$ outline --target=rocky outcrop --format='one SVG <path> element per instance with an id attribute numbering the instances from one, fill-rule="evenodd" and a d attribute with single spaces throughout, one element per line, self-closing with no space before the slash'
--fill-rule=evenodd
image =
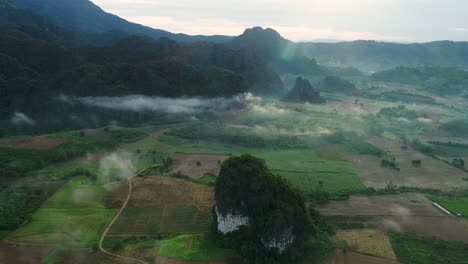
<path id="1" fill-rule="evenodd" d="M 226 234 L 239 230 L 239 228 L 243 226 L 247 226 L 249 223 L 249 217 L 238 214 L 232 213 L 223 214 L 219 212 L 218 208 L 216 206 L 215 211 L 216 209 L 217 221 L 217 227 L 219 232 L 223 234 Z"/>
<path id="2" fill-rule="evenodd" d="M 287 253 L 292 246 L 300 247 L 309 238 L 313 228 L 310 221 L 304 197 L 284 180 L 275 175 L 266 165 L 265 161 L 249 155 L 242 155 L 238 157 L 232 157 L 223 163 L 215 187 L 215 196 L 216 206 L 214 211 L 217 225 L 218 233 L 230 236 L 230 242 L 235 247 L 246 245 L 262 259 L 268 259 L 269 257 Z"/>
<path id="3" fill-rule="evenodd" d="M 289 102 L 301 102 L 320 103 L 324 103 L 325 99 L 321 97 L 319 93 L 315 90 L 307 79 L 303 79 L 302 77 L 298 77 L 294 86 L 288 93 L 284 98 L 283 100 Z"/>
<path id="4" fill-rule="evenodd" d="M 269 249 L 277 249 L 279 253 L 283 253 L 290 245 L 294 243 L 295 237 L 293 234 L 293 229 L 291 226 L 290 228 L 281 233 L 277 234 L 275 234 L 273 238 L 269 239 L 261 239 L 263 246 Z"/>

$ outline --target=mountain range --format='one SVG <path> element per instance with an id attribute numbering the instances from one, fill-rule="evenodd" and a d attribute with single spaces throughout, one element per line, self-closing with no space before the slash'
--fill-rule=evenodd
<path id="1" fill-rule="evenodd" d="M 34 13 L 48 17 L 57 25 L 64 28 L 79 31 L 89 35 L 106 33 L 108 38 L 120 38 L 130 35 L 140 34 L 153 38 L 165 37 L 180 42 L 197 42 L 202 41 L 218 43 L 226 43 L 231 47 L 249 52 L 249 49 L 256 51 L 258 56 L 263 58 L 281 55 L 282 59 L 273 61 L 273 66 L 282 71 L 302 72 L 306 67 L 312 74 L 318 70 L 317 64 L 333 67 L 353 67 L 365 72 L 370 72 L 388 69 L 398 66 L 421 66 L 434 65 L 439 66 L 468 67 L 468 42 L 462 42 L 442 41 L 426 43 L 405 44 L 370 41 L 359 41 L 328 43 L 304 42 L 296 44 L 281 37 L 278 33 L 271 29 L 261 30 L 257 27 L 248 30 L 239 37 L 221 36 L 192 36 L 184 34 L 176 34 L 160 29 L 156 29 L 130 22 L 112 14 L 106 12 L 89 0 L 70 0 L 66 1 L 54 0 L 11 0 L 18 8 L 30 10 Z"/>
<path id="2" fill-rule="evenodd" d="M 233 37 L 223 36 L 192 36 L 184 34 L 176 34 L 160 29 L 156 29 L 142 25 L 130 22 L 117 16 L 106 12 L 89 0 L 10 0 L 19 8 L 26 9 L 43 16 L 51 18 L 54 23 L 61 27 L 75 29 L 87 33 L 102 33 L 110 31 L 117 31 L 123 35 L 142 34 L 154 38 L 166 37 L 181 42 L 187 42 L 206 41 L 218 43 L 230 41 Z"/>

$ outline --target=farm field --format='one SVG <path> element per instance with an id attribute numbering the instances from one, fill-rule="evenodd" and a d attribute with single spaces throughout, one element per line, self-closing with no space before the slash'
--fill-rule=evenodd
<path id="1" fill-rule="evenodd" d="M 228 156 L 224 155 L 193 154 L 179 153 L 175 153 L 173 156 L 173 164 L 171 170 L 175 172 L 179 172 L 190 177 L 197 179 L 201 179 L 204 175 L 208 173 L 214 175 L 218 175 L 222 162 L 228 159 Z"/>
<path id="2" fill-rule="evenodd" d="M 369 256 L 367 255 L 349 251 L 345 253 L 341 250 L 337 249 L 333 255 L 322 264 L 396 264 L 400 263 L 400 262 L 390 259 L 381 258 L 373 256 Z"/>
<path id="3" fill-rule="evenodd" d="M 454 167 L 441 161 L 435 159 L 410 148 L 406 149 L 402 149 L 402 144 L 397 141 L 380 137 L 381 138 L 371 138 L 368 142 L 386 150 L 391 156 L 395 158 L 396 162 L 400 167 L 400 171 L 389 168 L 382 168 L 381 163 L 382 158 L 371 156 L 352 156 L 353 166 L 362 179 L 364 184 L 369 187 L 383 188 L 389 181 L 396 185 L 409 186 L 423 188 L 449 190 L 453 188 L 468 188 L 468 182 L 462 179 L 467 177 L 468 173 Z M 412 165 L 412 160 L 421 160 L 421 166 L 416 166 Z"/>
<path id="4" fill-rule="evenodd" d="M 450 241 L 461 241 L 468 242 L 468 227 L 461 219 L 449 216 L 434 206 L 430 200 L 419 194 L 403 194 L 403 195 L 365 196 L 353 196 L 347 201 L 337 201 L 318 208 L 321 213 L 326 216 L 337 217 L 345 217 L 341 221 L 357 223 L 379 228 L 385 230 L 391 230 L 399 232 L 405 232 L 416 233 L 424 236 L 431 237 L 435 236 Z"/>
<path id="5" fill-rule="evenodd" d="M 396 260 L 396 256 L 394 252 L 390 241 L 385 232 L 377 230 L 367 229 L 357 229 L 353 230 L 341 230 L 337 232 L 336 237 L 338 241 L 346 241 L 347 246 L 352 250 L 362 253 L 374 256 L 390 259 Z"/>
<path id="6" fill-rule="evenodd" d="M 159 246 L 158 253 L 159 256 L 191 261 L 215 261 L 232 259 L 234 258 L 239 258 L 235 251 L 231 249 L 224 249 L 219 247 L 210 240 L 210 238 L 203 235 L 182 235 L 184 236 L 179 236 L 166 240 L 162 240 Z"/>
<path id="7" fill-rule="evenodd" d="M 461 216 L 468 217 L 468 198 L 447 197 L 432 195 L 428 195 L 428 198 L 441 205 L 452 213 L 456 215 L 460 214 Z"/>
<path id="8" fill-rule="evenodd" d="M 28 224 L 9 235 L 8 239 L 15 242 L 28 243 L 35 243 L 57 245 L 79 246 L 91 248 L 95 246 L 105 225 L 108 223 L 115 213 L 115 209 L 108 209 L 104 207 L 103 200 L 106 190 L 103 185 L 95 184 L 85 177 L 77 177 L 72 180 L 47 201 L 32 217 L 32 221 Z"/>

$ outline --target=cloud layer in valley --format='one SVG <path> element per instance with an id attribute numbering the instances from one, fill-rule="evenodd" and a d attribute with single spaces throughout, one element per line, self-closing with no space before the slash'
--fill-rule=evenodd
<path id="1" fill-rule="evenodd" d="M 142 112 L 150 112 L 177 115 L 189 115 L 207 112 L 218 112 L 227 111 L 231 109 L 236 109 L 244 107 L 249 102 L 255 99 L 251 94 L 244 94 L 230 98 L 176 98 L 154 97 L 139 95 L 133 95 L 118 97 L 75 97 L 61 96 L 59 99 L 60 101 L 72 104 L 82 104 L 84 105 L 112 110 Z"/>

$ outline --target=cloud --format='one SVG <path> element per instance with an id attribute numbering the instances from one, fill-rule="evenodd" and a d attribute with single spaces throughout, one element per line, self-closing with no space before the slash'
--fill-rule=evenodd
<path id="1" fill-rule="evenodd" d="M 163 29 L 175 33 L 182 33 L 192 35 L 227 35 L 236 36 L 241 34 L 249 25 L 244 24 L 221 18 L 209 19 L 178 19 L 166 16 L 123 16 L 126 20 L 155 28 Z"/>
<path id="2" fill-rule="evenodd" d="M 449 28 L 449 31 L 468 31 L 468 28 L 457 27 L 456 27 Z"/>
<path id="3" fill-rule="evenodd" d="M 36 122 L 25 114 L 20 112 L 15 112 L 11 118 L 10 120 L 12 124 L 17 125 L 25 125 L 34 126 Z"/>
<path id="4" fill-rule="evenodd" d="M 110 154 L 102 158 L 99 162 L 99 182 L 110 182 L 115 179 L 124 180 L 131 180 L 135 175 L 137 171 L 134 165 L 134 162 L 137 158 L 129 152 L 122 151 Z"/>
<path id="5" fill-rule="evenodd" d="M 367 32 L 343 31 L 338 30 L 331 28 L 307 27 L 273 25 L 274 26 L 269 26 L 278 31 L 287 38 L 296 41 L 304 41 L 318 39 L 333 39 L 345 41 L 350 40 L 373 40 L 396 41 L 409 41 L 409 39 L 405 37 L 401 36 L 389 35 L 384 35 Z"/>
<path id="6" fill-rule="evenodd" d="M 155 97 L 139 95 L 134 95 L 118 97 L 74 97 L 62 96 L 58 98 L 59 101 L 71 104 L 79 104 L 107 109 L 113 110 L 139 112 L 148 112 L 178 115 L 189 115 L 208 112 L 221 112 L 244 107 L 246 104 L 254 98 L 251 94 L 243 94 L 230 98 L 203 98 L 199 97 L 185 98 L 177 98 Z"/>

